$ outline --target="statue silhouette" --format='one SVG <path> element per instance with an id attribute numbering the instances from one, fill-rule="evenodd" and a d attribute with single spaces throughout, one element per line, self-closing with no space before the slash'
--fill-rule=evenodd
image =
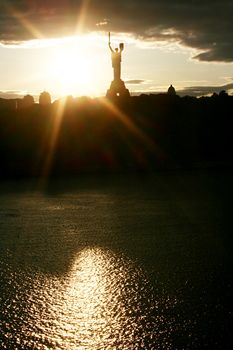
<path id="1" fill-rule="evenodd" d="M 121 53 L 123 50 L 123 43 L 120 44 L 119 51 L 117 47 L 115 50 L 115 51 L 112 49 L 110 41 L 110 35 L 109 38 L 109 47 L 111 51 L 112 63 L 113 70 L 114 74 L 114 80 L 120 80 L 121 76 Z"/>
<path id="2" fill-rule="evenodd" d="M 109 38 L 108 45 L 111 52 L 112 65 L 113 69 L 113 80 L 111 84 L 110 89 L 108 90 L 106 95 L 109 97 L 116 96 L 128 96 L 130 95 L 128 89 L 127 90 L 124 83 L 121 79 L 121 54 L 124 48 L 124 44 L 122 43 L 119 44 L 119 49 L 117 48 L 116 47 L 114 51 L 112 48 L 110 38 L 110 31 L 109 33 Z"/>

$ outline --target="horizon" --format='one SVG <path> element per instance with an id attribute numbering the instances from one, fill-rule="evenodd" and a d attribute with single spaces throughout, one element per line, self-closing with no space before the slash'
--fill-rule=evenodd
<path id="1" fill-rule="evenodd" d="M 51 98 L 51 105 L 55 102 L 60 101 L 64 99 L 71 98 L 75 100 L 84 98 L 91 99 L 98 99 L 107 98 L 106 93 L 99 95 L 94 96 L 81 94 L 76 96 L 70 95 L 64 95 L 56 96 L 52 95 L 49 91 L 43 90 L 39 94 L 35 95 L 25 92 L 21 94 L 10 91 L 2 92 L 0 90 L 0 100 L 23 100 L 25 97 L 30 96 L 34 99 L 34 104 L 39 104 L 39 98 L 42 93 L 48 93 Z M 216 95 L 220 95 L 222 93 L 226 93 L 229 97 L 233 96 L 233 93 L 229 94 L 227 89 L 225 90 L 225 86 L 216 86 L 216 90 L 214 87 L 211 87 L 209 92 L 205 92 L 201 93 L 196 92 L 192 93 L 192 88 L 185 90 L 175 90 L 176 96 L 181 98 L 186 97 L 200 98 L 203 97 L 211 97 L 216 94 Z M 151 96 L 157 96 L 169 94 L 167 89 L 166 91 L 162 91 L 152 92 L 154 91 L 130 92 L 130 97 L 139 97 L 144 95 Z"/>

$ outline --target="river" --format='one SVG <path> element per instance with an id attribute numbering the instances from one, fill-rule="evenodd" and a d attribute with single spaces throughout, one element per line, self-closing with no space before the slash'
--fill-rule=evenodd
<path id="1" fill-rule="evenodd" d="M 170 171 L 153 174 L 98 176 L 84 176 L 74 179 L 54 179 L 49 185 L 35 180 L 1 181 L 0 189 L 0 349 L 67 349 L 71 350 L 154 349 L 232 349 L 233 342 L 231 333 L 233 317 L 231 309 L 233 289 L 232 274 L 232 239 L 233 227 L 232 204 L 233 188 L 231 171 L 196 170 L 192 171 Z"/>

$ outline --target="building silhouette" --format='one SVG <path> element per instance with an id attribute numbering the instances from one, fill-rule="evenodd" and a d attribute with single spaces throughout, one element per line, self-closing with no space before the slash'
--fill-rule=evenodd
<path id="1" fill-rule="evenodd" d="M 39 104 L 43 106 L 46 106 L 51 104 L 51 95 L 48 93 L 50 92 L 44 91 L 40 94 L 39 99 Z"/>
<path id="2" fill-rule="evenodd" d="M 171 84 L 170 87 L 168 89 L 167 94 L 170 95 L 176 95 L 176 93 L 175 89 Z"/>
<path id="3" fill-rule="evenodd" d="M 24 108 L 28 108 L 32 106 L 33 104 L 34 106 L 34 97 L 28 94 L 24 96 L 21 103 L 21 107 Z"/>

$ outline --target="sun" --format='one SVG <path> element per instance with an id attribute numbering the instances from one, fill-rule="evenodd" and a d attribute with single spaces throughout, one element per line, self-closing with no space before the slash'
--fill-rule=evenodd
<path id="1" fill-rule="evenodd" d="M 64 95 L 75 94 L 75 95 L 86 94 L 92 95 L 94 92 L 94 86 L 93 81 L 95 74 L 96 67 L 92 57 L 86 50 L 79 45 L 77 45 L 74 47 L 68 47 L 65 45 L 54 50 L 54 53 L 50 68 L 50 73 L 57 91 L 58 91 L 60 95 Z"/>
<path id="2" fill-rule="evenodd" d="M 44 90 L 50 91 L 55 98 L 71 95 L 74 97 L 85 96 L 95 97 L 104 95 L 111 77 L 111 67 L 108 49 L 106 51 L 106 42 L 101 35 L 90 34 L 63 38 L 50 39 L 43 44 L 47 45 L 41 58 L 41 67 L 43 67 L 41 78 L 41 83 L 44 84 Z"/>

